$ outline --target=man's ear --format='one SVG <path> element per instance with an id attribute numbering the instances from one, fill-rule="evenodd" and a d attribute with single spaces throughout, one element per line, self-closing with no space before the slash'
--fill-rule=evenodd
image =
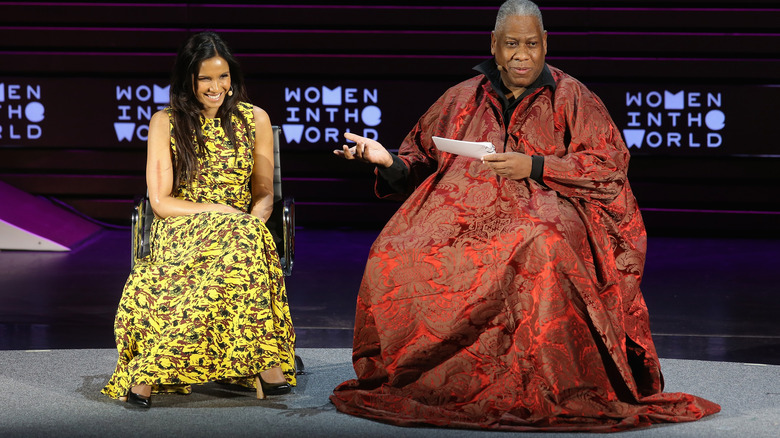
<path id="1" fill-rule="evenodd" d="M 496 36 L 494 31 L 491 31 L 491 54 L 494 55 L 495 55 Z"/>

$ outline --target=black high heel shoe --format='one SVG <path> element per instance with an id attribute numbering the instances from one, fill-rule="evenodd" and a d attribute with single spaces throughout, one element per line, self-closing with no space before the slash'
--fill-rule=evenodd
<path id="1" fill-rule="evenodd" d="M 148 409 L 151 408 L 151 396 L 147 397 L 142 396 L 135 393 L 131 391 L 128 392 L 126 403 L 128 404 L 128 407 L 136 407 L 144 409 Z"/>
<path id="2" fill-rule="evenodd" d="M 281 395 L 291 393 L 292 387 L 288 382 L 276 383 L 271 384 L 264 381 L 258 373 L 255 378 L 255 382 L 257 389 L 257 399 L 264 399 L 266 395 Z"/>

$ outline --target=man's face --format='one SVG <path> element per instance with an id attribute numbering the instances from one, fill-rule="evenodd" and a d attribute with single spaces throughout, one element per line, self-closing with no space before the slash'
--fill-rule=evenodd
<path id="1" fill-rule="evenodd" d="M 511 90 L 516 97 L 523 93 L 538 77 L 543 70 L 547 48 L 546 33 L 541 27 L 537 19 L 532 16 L 510 16 L 501 27 L 491 34 L 491 51 L 499 68 L 504 85 Z"/>

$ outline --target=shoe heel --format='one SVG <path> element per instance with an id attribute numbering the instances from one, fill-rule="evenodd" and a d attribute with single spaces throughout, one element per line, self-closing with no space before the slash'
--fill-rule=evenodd
<path id="1" fill-rule="evenodd" d="M 262 388 L 261 379 L 259 375 L 258 374 L 255 378 L 255 382 L 257 394 L 257 399 L 261 400 L 266 398 Z"/>

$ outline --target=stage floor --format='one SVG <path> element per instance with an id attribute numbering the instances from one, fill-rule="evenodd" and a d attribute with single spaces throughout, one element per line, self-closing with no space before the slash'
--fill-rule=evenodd
<path id="1" fill-rule="evenodd" d="M 780 240 L 705 238 L 651 237 L 642 289 L 650 311 L 652 332 L 661 358 L 775 364 L 780 366 L 780 326 L 777 315 L 780 304 L 780 286 L 776 278 L 780 256 Z M 67 253 L 0 251 L 0 350 L 113 348 L 113 316 L 130 267 L 129 229 L 108 229 L 96 235 L 73 251 Z M 296 233 L 296 254 L 293 272 L 286 282 L 299 348 L 351 348 L 355 300 L 369 248 L 379 230 L 343 229 L 299 229 Z"/>
<path id="2" fill-rule="evenodd" d="M 0 351 L 0 436 L 19 438 L 135 436 L 150 438 L 177 436 L 195 438 L 221 436 L 254 438 L 258 437 L 441 438 L 573 438 L 594 437 L 594 433 L 572 432 L 513 432 L 421 427 L 399 427 L 338 412 L 329 399 L 336 385 L 354 377 L 349 348 L 301 348 L 297 350 L 307 363 L 305 375 L 298 376 L 298 384 L 291 394 L 257 400 L 252 392 L 245 392 L 213 383 L 193 386 L 191 395 L 154 395 L 152 409 L 145 411 L 127 409 L 125 404 L 100 394 L 116 364 L 116 351 L 112 349 L 73 349 L 38 351 Z M 780 366 L 769 365 L 671 359 L 661 359 L 667 391 L 693 394 L 721 405 L 722 412 L 692 423 L 661 424 L 621 433 L 619 437 L 644 438 L 732 438 L 737 437 L 776 438 L 780 420 L 780 382 L 777 378 Z"/>
<path id="3" fill-rule="evenodd" d="M 297 350 L 306 362 L 306 374 L 298 377 L 297 386 L 291 394 L 257 400 L 252 392 L 244 392 L 213 383 L 192 386 L 192 394 L 185 396 L 173 394 L 153 396 L 153 408 L 147 411 L 129 410 L 125 404 L 100 394 L 116 364 L 116 351 L 112 349 L 67 349 L 43 351 L 0 351 L 0 436 L 17 438 L 84 437 L 128 436 L 150 438 L 178 436 L 193 438 L 221 436 L 254 438 L 258 437 L 421 438 L 573 438 L 594 437 L 594 433 L 572 432 L 511 432 L 422 427 L 399 427 L 338 412 L 329 399 L 335 386 L 354 376 L 349 348 L 301 348 Z M 732 438 L 737 437 L 776 438 L 780 420 L 780 382 L 777 378 L 780 366 L 772 365 L 669 359 L 661 359 L 667 391 L 693 394 L 722 405 L 722 412 L 692 423 L 662 424 L 621 433 L 620 438 Z"/>

